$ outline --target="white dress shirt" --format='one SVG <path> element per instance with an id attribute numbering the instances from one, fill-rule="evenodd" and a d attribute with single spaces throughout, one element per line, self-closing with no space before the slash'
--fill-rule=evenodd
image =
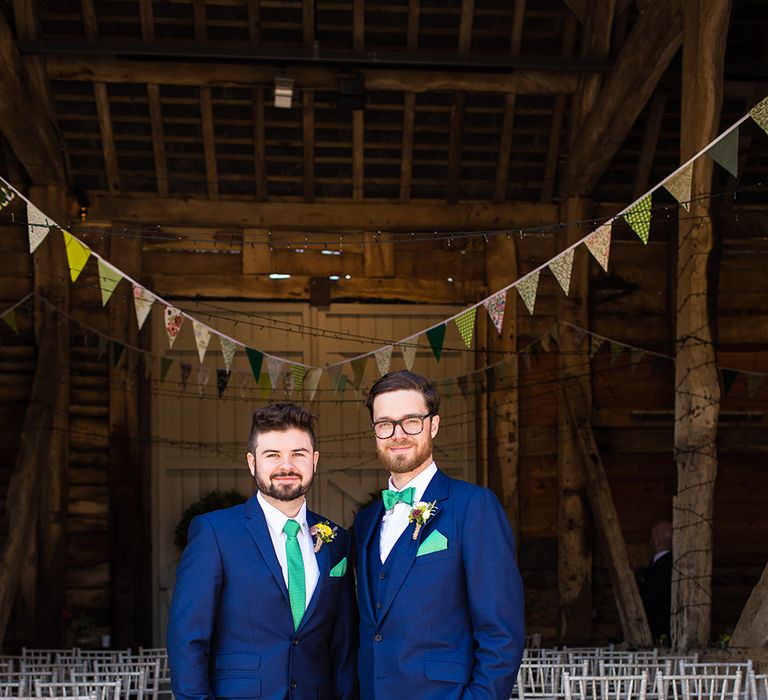
<path id="1" fill-rule="evenodd" d="M 306 591 L 306 601 L 305 610 L 309 604 L 318 582 L 320 574 L 314 550 L 314 541 L 308 531 L 306 500 L 297 515 L 293 519 L 297 521 L 301 528 L 297 536 L 301 549 L 304 566 Z M 257 492 L 257 499 L 264 513 L 275 553 L 281 568 L 286 586 L 288 586 L 288 575 L 286 549 L 287 535 L 282 531 L 289 517 L 265 500 L 261 492 Z"/>
<path id="2" fill-rule="evenodd" d="M 409 524 L 408 517 L 411 507 L 405 503 L 397 502 L 391 511 L 386 511 L 382 519 L 380 533 L 380 559 L 383 564 L 398 540 Z M 437 467 L 434 461 L 429 466 L 401 488 L 396 488 L 390 475 L 388 488 L 394 491 L 401 491 L 409 487 L 415 487 L 414 503 L 422 500 L 425 492 L 432 478 L 437 472 Z"/>

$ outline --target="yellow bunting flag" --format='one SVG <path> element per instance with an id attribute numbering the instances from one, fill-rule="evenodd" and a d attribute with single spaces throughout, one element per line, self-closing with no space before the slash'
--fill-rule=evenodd
<path id="1" fill-rule="evenodd" d="M 390 368 L 393 349 L 392 344 L 381 348 L 375 352 L 375 358 L 379 372 L 382 376 L 388 372 Z"/>
<path id="2" fill-rule="evenodd" d="M 98 275 L 102 301 L 102 305 L 105 307 L 119 282 L 123 278 L 120 272 L 98 257 Z"/>
<path id="3" fill-rule="evenodd" d="M 34 205 L 28 202 L 27 207 L 27 218 L 29 245 L 29 250 L 32 254 L 34 251 L 47 236 L 54 222 L 47 217 Z"/>
<path id="4" fill-rule="evenodd" d="M 403 358 L 404 364 L 409 371 L 412 371 L 417 351 L 417 338 L 413 338 L 407 343 L 401 344 L 399 345 Z"/>
<path id="5" fill-rule="evenodd" d="M 584 242 L 590 252 L 603 269 L 607 272 L 609 259 L 612 233 L 612 220 L 601 226 L 586 238 Z"/>
<path id="6" fill-rule="evenodd" d="M 540 271 L 537 270 L 525 277 L 517 283 L 516 288 L 530 314 L 533 315 L 537 293 Z"/>
<path id="7" fill-rule="evenodd" d="M 768 134 L 768 96 L 749 111 L 749 114 L 758 125 Z"/>
<path id="8" fill-rule="evenodd" d="M 61 229 L 64 240 L 65 246 L 70 272 L 72 282 L 75 282 L 82 271 L 92 251 L 83 243 L 63 229 Z"/>
<path id="9" fill-rule="evenodd" d="M 307 389 L 309 393 L 309 401 L 313 402 L 321 377 L 323 371 L 319 368 L 314 368 L 309 370 L 304 378 L 304 385 Z"/>
<path id="10" fill-rule="evenodd" d="M 552 260 L 548 267 L 552 272 L 566 295 L 568 296 L 574 257 L 574 249 L 571 248 Z"/>
<path id="11" fill-rule="evenodd" d="M 193 319 L 193 330 L 200 363 L 203 364 L 204 360 L 210 340 L 211 333 L 209 328 L 203 324 Z"/>
<path id="12" fill-rule="evenodd" d="M 456 318 L 455 321 L 465 345 L 468 349 L 470 348 L 474 331 L 476 317 L 477 307 L 472 307 Z"/>
<path id="13" fill-rule="evenodd" d="M 674 174 L 664 181 L 663 185 L 686 211 L 690 211 L 690 204 L 692 187 L 693 161 Z"/>
<path id="14" fill-rule="evenodd" d="M 644 244 L 648 243 L 649 237 L 651 214 L 651 206 L 652 202 L 651 195 L 647 195 L 623 215 L 624 219 L 637 234 Z"/>
<path id="15" fill-rule="evenodd" d="M 221 347 L 224 364 L 227 372 L 231 372 L 233 359 L 238 345 L 233 341 L 223 336 L 219 336 L 220 345 Z"/>
<path id="16" fill-rule="evenodd" d="M 18 333 L 18 329 L 17 320 L 15 312 L 15 309 L 11 308 L 3 314 L 0 317 L 17 335 Z"/>
<path id="17" fill-rule="evenodd" d="M 271 378 L 268 373 L 265 372 L 260 375 L 258 382 L 260 387 L 260 391 L 262 400 L 266 401 L 270 400 L 272 388 L 273 387 Z"/>
<path id="18" fill-rule="evenodd" d="M 297 393 L 301 393 L 303 389 L 304 382 L 305 376 L 307 372 L 307 368 L 302 366 L 297 365 L 293 365 L 290 367 L 293 380 L 293 387 Z"/>

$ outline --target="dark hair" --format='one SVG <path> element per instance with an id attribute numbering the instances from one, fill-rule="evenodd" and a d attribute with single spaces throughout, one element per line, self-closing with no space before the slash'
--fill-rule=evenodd
<path id="1" fill-rule="evenodd" d="M 430 415 L 437 415 L 439 411 L 440 396 L 437 390 L 425 377 L 406 370 L 401 370 L 385 374 L 374 383 L 370 390 L 366 400 L 366 404 L 372 419 L 374 399 L 380 394 L 400 390 L 414 390 L 420 392 L 424 399 Z"/>
<path id="2" fill-rule="evenodd" d="M 254 411 L 252 418 L 252 423 L 248 443 L 248 450 L 255 455 L 258 434 L 275 431 L 283 432 L 293 428 L 301 430 L 307 433 L 311 440 L 313 450 L 317 450 L 317 443 L 315 431 L 316 416 L 307 409 L 292 403 L 283 402 L 265 406 Z"/>

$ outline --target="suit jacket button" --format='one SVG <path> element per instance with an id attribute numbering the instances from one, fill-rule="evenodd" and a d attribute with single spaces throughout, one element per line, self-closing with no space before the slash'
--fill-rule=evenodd
<path id="1" fill-rule="evenodd" d="M 381 634 L 377 633 L 376 635 L 375 633 L 374 639 L 377 643 L 378 642 L 382 641 L 382 637 L 383 638 Z"/>
<path id="2" fill-rule="evenodd" d="M 377 602 L 376 604 L 376 608 L 379 609 L 381 609 L 383 607 L 383 603 L 381 602 Z"/>
<path id="3" fill-rule="evenodd" d="M 382 573 L 379 574 L 379 578 L 380 580 L 384 580 L 386 578 L 386 574 L 382 572 Z"/>
<path id="4" fill-rule="evenodd" d="M 297 688 L 297 683 L 294 681 L 292 681 L 290 685 L 291 689 L 293 689 Z"/>
<path id="5" fill-rule="evenodd" d="M 298 645 L 299 643 L 299 639 L 297 638 L 296 637 L 293 641 L 293 645 Z"/>

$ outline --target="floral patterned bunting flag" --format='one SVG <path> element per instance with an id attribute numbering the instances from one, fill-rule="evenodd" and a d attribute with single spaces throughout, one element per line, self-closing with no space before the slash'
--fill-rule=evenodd
<path id="1" fill-rule="evenodd" d="M 768 96 L 749 111 L 750 115 L 759 126 L 768 134 Z"/>
<path id="2" fill-rule="evenodd" d="M 368 358 L 367 356 L 363 356 L 351 361 L 350 365 L 351 365 L 353 373 L 353 385 L 357 390 L 360 387 L 364 374 Z"/>
<path id="3" fill-rule="evenodd" d="M 194 335 L 200 363 L 203 364 L 204 360 L 210 340 L 211 333 L 209 328 L 203 324 L 195 320 L 192 321 Z"/>
<path id="4" fill-rule="evenodd" d="M 604 339 L 594 336 L 590 335 L 590 359 L 593 359 L 604 343 Z"/>
<path id="5" fill-rule="evenodd" d="M 63 229 L 61 230 L 64 240 L 67 257 L 70 270 L 70 275 L 73 283 L 77 280 L 91 254 L 91 249 Z"/>
<path id="6" fill-rule="evenodd" d="M 738 154 L 739 130 L 738 127 L 728 132 L 708 149 L 705 153 L 730 173 L 736 179 L 738 172 Z"/>
<path id="7" fill-rule="evenodd" d="M 409 371 L 412 371 L 417 351 L 417 338 L 413 338 L 408 342 L 399 345 L 403 358 L 404 364 Z"/>
<path id="8" fill-rule="evenodd" d="M 585 239 L 585 244 L 590 252 L 603 269 L 607 272 L 608 268 L 613 221 L 612 220 L 597 228 L 591 235 Z"/>
<path id="9" fill-rule="evenodd" d="M 466 347 L 469 349 L 471 345 L 473 333 L 474 331 L 477 307 L 472 307 L 456 318 L 455 321 Z"/>
<path id="10" fill-rule="evenodd" d="M 10 188 L 3 184 L 0 184 L 0 210 L 4 209 L 15 197 L 15 192 Z"/>
<path id="11" fill-rule="evenodd" d="M 309 401 L 313 402 L 322 374 L 322 370 L 319 368 L 314 368 L 308 371 L 304 379 L 304 385 L 307 389 L 309 393 Z"/>
<path id="12" fill-rule="evenodd" d="M 198 394 L 201 398 L 208 383 L 210 379 L 211 373 L 211 368 L 201 365 L 198 369 L 197 373 L 198 385 Z"/>
<path id="13" fill-rule="evenodd" d="M 100 258 L 97 259 L 98 267 L 98 274 L 102 301 L 102 305 L 106 306 L 114 290 L 118 284 L 123 278 L 120 272 L 104 261 Z"/>
<path id="14" fill-rule="evenodd" d="M 181 311 L 174 307 L 167 305 L 165 309 L 165 327 L 169 343 L 169 348 L 173 347 L 174 342 L 180 331 L 184 321 L 184 317 Z"/>
<path id="15" fill-rule="evenodd" d="M 502 330 L 506 300 L 506 291 L 502 291 L 485 300 L 483 304 L 487 311 L 498 333 L 501 334 Z"/>
<path id="16" fill-rule="evenodd" d="M 557 280 L 566 295 L 568 296 L 574 257 L 574 249 L 572 248 L 567 250 L 553 260 L 548 266 Z"/>
<path id="17" fill-rule="evenodd" d="M 530 314 L 533 315 L 537 293 L 540 271 L 538 270 L 530 274 L 517 283 L 516 288 Z"/>
<path id="18" fill-rule="evenodd" d="M 652 198 L 649 193 L 633 207 L 624 214 L 623 218 L 636 233 L 644 244 L 648 244 L 650 227 Z"/>
<path id="19" fill-rule="evenodd" d="M 690 211 L 690 204 L 692 188 L 693 161 L 663 182 L 663 186 L 678 202 L 686 211 Z"/>
<path id="20" fill-rule="evenodd" d="M 391 359 L 393 348 L 392 344 L 381 348 L 375 352 L 375 357 L 379 373 L 383 376 L 385 374 L 390 371 Z"/>
<path id="21" fill-rule="evenodd" d="M 141 329 L 151 309 L 152 305 L 155 300 L 155 296 L 148 290 L 134 283 L 133 288 L 134 305 L 139 331 Z"/>
<path id="22" fill-rule="evenodd" d="M 276 357 L 270 356 L 266 356 L 267 364 L 267 371 L 270 381 L 270 385 L 273 390 L 277 387 L 278 381 L 282 367 L 284 363 L 283 361 Z"/>
<path id="23" fill-rule="evenodd" d="M 51 227 L 55 225 L 54 222 L 47 217 L 32 203 L 27 203 L 27 221 L 28 227 L 29 249 L 31 254 L 47 236 Z"/>
<path id="24" fill-rule="evenodd" d="M 227 372 L 231 372 L 233 359 L 237 348 L 237 344 L 228 338 L 220 335 L 219 339 L 222 352 L 223 361 Z"/>

